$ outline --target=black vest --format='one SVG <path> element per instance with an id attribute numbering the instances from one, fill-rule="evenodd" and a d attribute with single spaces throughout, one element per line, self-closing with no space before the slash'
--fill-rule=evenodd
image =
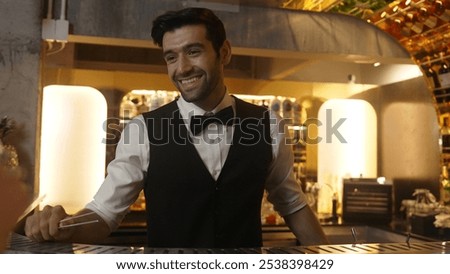
<path id="1" fill-rule="evenodd" d="M 144 188 L 146 201 L 148 243 L 150 247 L 211 248 L 258 247 L 262 245 L 261 224 L 261 202 L 268 168 L 272 158 L 269 114 L 266 109 L 235 98 L 236 104 L 236 120 L 232 145 L 218 180 L 214 180 L 203 163 L 189 137 L 188 131 L 182 119 L 175 101 L 144 115 L 147 126 L 150 145 L 150 162 Z"/>

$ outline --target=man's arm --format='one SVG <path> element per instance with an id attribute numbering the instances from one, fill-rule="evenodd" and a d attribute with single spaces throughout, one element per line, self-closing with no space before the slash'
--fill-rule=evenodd
<path id="1" fill-rule="evenodd" d="M 283 217 L 290 230 L 294 233 L 294 234 L 302 246 L 310 245 L 314 245 L 329 244 L 328 240 L 317 218 L 313 212 L 307 204 L 306 206 L 292 214 Z"/>
<path id="2" fill-rule="evenodd" d="M 27 218 L 25 225 L 25 234 L 31 239 L 39 242 L 46 241 L 60 241 L 67 242 L 88 243 L 92 244 L 99 243 L 105 239 L 110 233 L 109 227 L 103 219 L 98 215 L 94 213 L 91 215 L 70 220 L 64 223 L 66 225 L 97 220 L 98 222 L 83 225 L 64 228 L 60 228 L 59 225 L 60 221 L 68 217 L 70 217 L 61 206 L 47 206 L 41 211 L 37 211 L 31 216 Z M 87 213 L 94 212 L 87 209 L 84 209 L 72 216 L 81 215 Z"/>

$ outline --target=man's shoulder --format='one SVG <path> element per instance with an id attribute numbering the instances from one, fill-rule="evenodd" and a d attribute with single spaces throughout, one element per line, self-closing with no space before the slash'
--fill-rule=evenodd
<path id="1" fill-rule="evenodd" d="M 237 111 L 243 114 L 255 115 L 259 116 L 264 115 L 264 116 L 269 114 L 269 109 L 263 106 L 257 105 L 238 98 L 239 97 L 233 96 L 234 97 Z"/>

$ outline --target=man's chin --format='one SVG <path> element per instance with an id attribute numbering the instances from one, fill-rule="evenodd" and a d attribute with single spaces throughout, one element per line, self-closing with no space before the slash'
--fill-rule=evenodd
<path id="1" fill-rule="evenodd" d="M 193 103 L 197 102 L 200 98 L 194 94 L 190 94 L 190 92 L 181 92 L 181 95 L 186 102 Z"/>

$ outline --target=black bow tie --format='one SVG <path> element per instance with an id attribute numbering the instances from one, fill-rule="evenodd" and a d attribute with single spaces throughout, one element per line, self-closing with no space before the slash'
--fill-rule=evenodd
<path id="1" fill-rule="evenodd" d="M 195 135 L 197 135 L 210 124 L 213 123 L 217 123 L 225 125 L 229 125 L 233 124 L 234 120 L 234 115 L 233 108 L 230 106 L 220 111 L 215 114 L 207 115 L 195 115 L 191 117 L 190 126 L 191 132 Z"/>

